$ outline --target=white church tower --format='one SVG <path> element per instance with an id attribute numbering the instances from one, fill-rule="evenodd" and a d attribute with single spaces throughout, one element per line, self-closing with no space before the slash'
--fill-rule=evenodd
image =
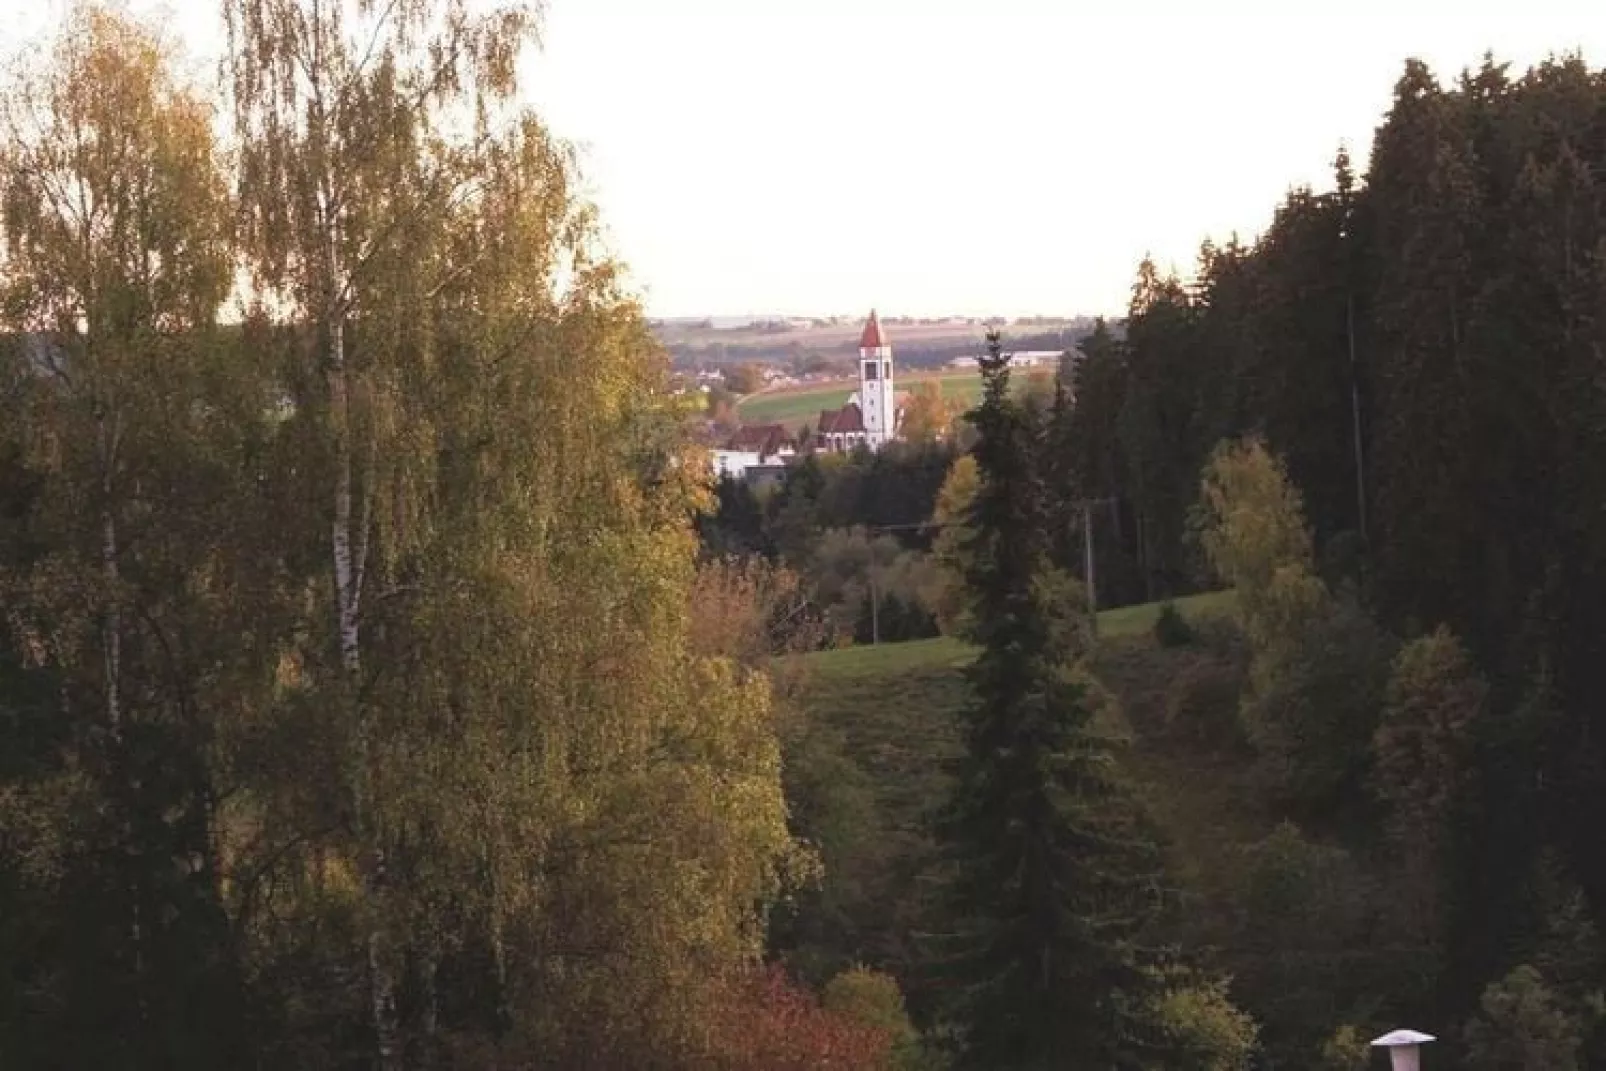
<path id="1" fill-rule="evenodd" d="M 874 451 L 897 436 L 897 413 L 895 401 L 892 351 L 882 332 L 876 312 L 872 310 L 863 330 L 860 342 L 860 388 L 858 395 L 862 416 L 866 444 Z"/>

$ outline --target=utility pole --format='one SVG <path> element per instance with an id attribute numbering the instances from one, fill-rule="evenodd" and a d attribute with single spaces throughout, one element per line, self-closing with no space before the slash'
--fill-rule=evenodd
<path id="1" fill-rule="evenodd" d="M 1084 539 L 1084 585 L 1086 592 L 1091 637 L 1096 640 L 1098 633 L 1098 605 L 1095 543 L 1092 522 L 1093 507 L 1109 506 L 1116 507 L 1120 499 L 1113 497 L 1079 499 L 1076 504 L 1081 513 Z M 872 644 L 879 644 L 879 590 L 877 580 L 877 566 L 873 550 L 867 567 L 872 607 Z M 928 521 L 915 523 L 876 525 L 867 526 L 869 531 L 879 533 L 910 530 L 927 531 L 944 527 Z"/>
<path id="2" fill-rule="evenodd" d="M 1351 370 L 1353 441 L 1357 486 L 1358 526 L 1363 546 L 1369 545 L 1368 533 L 1360 404 L 1358 385 L 1358 366 L 1356 358 L 1353 295 L 1352 291 L 1346 294 L 1347 335 Z"/>
<path id="3" fill-rule="evenodd" d="M 1098 610 L 1095 553 L 1091 511 L 1094 503 L 1090 500 L 1084 500 L 1081 505 L 1082 509 L 1084 536 L 1084 573 L 1089 615 L 1089 625 L 1091 637 L 1096 641 L 1098 634 Z"/>
<path id="4" fill-rule="evenodd" d="M 1096 641 L 1098 634 L 1098 604 L 1095 543 L 1092 521 L 1092 507 L 1116 503 L 1116 498 L 1081 499 L 1077 504 L 1082 513 L 1084 549 L 1084 580 L 1088 609 L 1090 636 Z"/>
<path id="5" fill-rule="evenodd" d="M 1354 215 L 1347 150 L 1341 149 L 1338 161 L 1340 202 L 1343 214 L 1339 232 L 1343 278 L 1346 300 L 1346 331 L 1351 379 L 1352 432 L 1356 474 L 1357 524 L 1363 548 L 1370 549 L 1367 516 L 1359 384 L 1359 372 L 1356 348 L 1354 298 L 1358 269 L 1355 244 Z"/>

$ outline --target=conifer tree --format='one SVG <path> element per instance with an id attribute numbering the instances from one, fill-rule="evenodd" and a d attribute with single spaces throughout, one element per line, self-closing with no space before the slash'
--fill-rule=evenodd
<path id="1" fill-rule="evenodd" d="M 982 481 L 972 509 L 969 577 L 974 600 L 973 634 L 982 651 L 967 676 L 972 691 L 956 788 L 944 821 L 952 868 L 950 892 L 958 928 L 944 963 L 955 981 L 962 1067 L 1006 1068 L 1144 1066 L 1146 995 L 1152 982 L 1134 942 L 1155 910 L 1159 873 L 1156 847 L 1120 779 L 1113 741 L 1096 727 L 1097 691 L 1077 663 L 1082 650 L 1079 609 L 1050 565 L 1043 482 L 1034 462 L 1036 437 L 1020 406 L 1008 397 L 1008 367 L 995 332 L 982 365 L 985 398 L 972 416 L 980 434 L 975 454 Z"/>

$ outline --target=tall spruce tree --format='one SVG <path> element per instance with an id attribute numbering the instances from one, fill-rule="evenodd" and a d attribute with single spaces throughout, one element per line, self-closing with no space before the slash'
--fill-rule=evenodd
<path id="1" fill-rule="evenodd" d="M 1129 308 L 1125 344 L 1125 382 L 1118 422 L 1127 478 L 1126 492 L 1136 513 L 1138 545 L 1146 601 L 1176 593 L 1188 583 L 1182 539 L 1198 473 L 1214 443 L 1200 433 L 1203 364 L 1188 359 L 1198 342 L 1198 315 L 1187 289 L 1174 274 L 1162 275 L 1151 259 L 1141 263 Z"/>
<path id="2" fill-rule="evenodd" d="M 982 650 L 967 678 L 972 692 L 956 786 L 944 824 L 953 869 L 950 890 L 958 926 L 946 964 L 956 984 L 961 1066 L 1006 1069 L 1069 1066 L 1092 1068 L 1155 1066 L 1146 1041 L 1145 1001 L 1152 984 L 1134 942 L 1157 906 L 1158 850 L 1121 780 L 1112 739 L 1096 728 L 1097 691 L 1077 663 L 1084 647 L 1076 598 L 1066 598 L 1068 583 L 1051 568 L 1044 484 L 1038 469 L 1040 431 L 1008 393 L 1009 366 L 994 332 L 982 365 L 985 396 L 971 416 L 980 435 L 974 451 L 982 479 L 971 513 L 969 582 L 974 594 L 974 636 Z"/>
<path id="3" fill-rule="evenodd" d="M 1102 606 L 1117 606 L 1141 600 L 1144 585 L 1136 541 L 1136 529 L 1127 519 L 1133 504 L 1122 437 L 1122 417 L 1128 377 L 1126 346 L 1100 317 L 1090 335 L 1081 342 L 1082 355 L 1066 375 L 1062 368 L 1062 405 L 1057 409 L 1050 442 L 1055 466 L 1049 495 L 1072 499 L 1085 496 L 1098 502 L 1088 519 L 1071 503 L 1060 522 L 1071 534 L 1061 538 L 1059 565 L 1074 572 L 1084 569 L 1083 522 L 1091 518 L 1097 565 L 1098 602 Z"/>

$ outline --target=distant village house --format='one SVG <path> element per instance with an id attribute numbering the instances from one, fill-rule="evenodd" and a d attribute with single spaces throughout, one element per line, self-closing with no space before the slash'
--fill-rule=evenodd
<path id="1" fill-rule="evenodd" d="M 786 428 L 778 423 L 741 425 L 722 446 L 712 451 L 712 462 L 716 476 L 745 480 L 754 469 L 782 468 L 796 453 L 796 446 Z"/>
<path id="2" fill-rule="evenodd" d="M 1061 355 L 1061 351 L 1020 351 L 1007 354 L 1010 369 L 1027 368 L 1056 363 Z M 979 358 L 975 356 L 959 356 L 949 360 L 946 366 L 952 369 L 975 369 L 979 367 Z"/>

